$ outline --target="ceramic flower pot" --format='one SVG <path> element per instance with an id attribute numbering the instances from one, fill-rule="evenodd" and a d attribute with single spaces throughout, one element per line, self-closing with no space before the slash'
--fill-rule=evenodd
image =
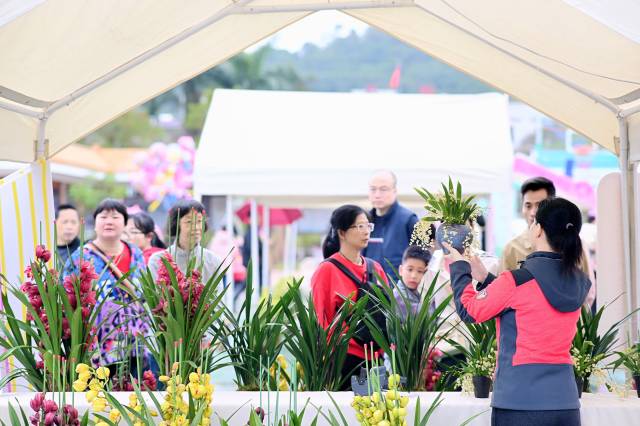
<path id="1" fill-rule="evenodd" d="M 490 391 L 492 383 L 491 378 L 483 376 L 473 376 L 472 379 L 474 387 L 474 394 L 476 398 L 488 398 Z"/>
<path id="2" fill-rule="evenodd" d="M 442 242 L 446 242 L 456 249 L 461 253 L 470 245 L 473 237 L 472 229 L 466 225 L 442 223 L 437 229 L 435 237 L 437 242 L 442 246 Z M 449 251 L 443 247 L 444 254 L 449 254 Z"/>
<path id="3" fill-rule="evenodd" d="M 584 383 L 584 379 L 581 377 L 575 377 L 575 380 L 578 392 L 578 397 L 581 398 L 583 390 Z"/>
<path id="4" fill-rule="evenodd" d="M 639 399 L 640 397 L 640 375 L 634 375 L 633 377 L 635 384 L 637 395 Z"/>

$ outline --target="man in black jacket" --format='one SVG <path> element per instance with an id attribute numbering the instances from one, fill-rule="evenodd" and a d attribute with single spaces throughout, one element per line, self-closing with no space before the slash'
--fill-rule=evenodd
<path id="1" fill-rule="evenodd" d="M 80 217 L 76 208 L 70 204 L 62 204 L 57 207 L 55 217 L 57 253 L 60 260 L 63 265 L 71 253 L 73 253 L 80 245 L 79 235 L 80 229 Z"/>
<path id="2" fill-rule="evenodd" d="M 371 211 L 372 220 L 375 225 L 374 229 L 370 236 L 369 245 L 364 251 L 363 255 L 379 262 L 387 275 L 391 277 L 394 282 L 399 279 L 395 272 L 401 263 L 404 250 L 408 247 L 413 229 L 418 219 L 415 213 L 399 204 L 397 200 L 397 179 L 394 173 L 388 170 L 382 170 L 375 173 L 369 181 L 369 199 L 373 207 Z"/>

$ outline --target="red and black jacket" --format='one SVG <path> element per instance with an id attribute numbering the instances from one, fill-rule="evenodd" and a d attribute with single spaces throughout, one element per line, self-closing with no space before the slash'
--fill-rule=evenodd
<path id="1" fill-rule="evenodd" d="M 496 319 L 498 336 L 498 363 L 495 375 L 492 407 L 517 410 L 559 410 L 580 408 L 574 377 L 570 348 L 576 332 L 576 324 L 583 304 L 591 284 L 588 278 L 579 270 L 568 273 L 562 272 L 560 254 L 547 252 L 535 252 L 527 257 L 520 269 L 504 272 L 497 277 L 490 274 L 486 280 L 475 289 L 472 283 L 470 264 L 464 261 L 455 262 L 450 267 L 451 279 L 457 312 L 463 321 L 477 323 Z"/>

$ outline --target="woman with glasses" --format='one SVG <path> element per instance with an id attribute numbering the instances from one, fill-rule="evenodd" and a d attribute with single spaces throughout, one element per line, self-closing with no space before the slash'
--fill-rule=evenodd
<path id="1" fill-rule="evenodd" d="M 134 244 L 142 251 L 145 263 L 147 266 L 151 255 L 166 248 L 166 247 L 155 231 L 155 224 L 152 217 L 148 214 L 143 212 L 139 212 L 130 216 L 124 231 L 123 237 L 127 241 Z"/>
<path id="2" fill-rule="evenodd" d="M 312 295 L 316 312 L 321 325 L 327 328 L 338 310 L 343 304 L 345 299 L 349 297 L 354 301 L 363 296 L 368 285 L 375 285 L 376 277 L 381 277 L 386 285 L 386 278 L 382 267 L 376 262 L 361 255 L 361 251 L 368 245 L 370 235 L 374 227 L 367 212 L 356 205 L 344 205 L 335 210 L 332 214 L 330 222 L 330 229 L 323 243 L 323 254 L 326 260 L 320 264 L 311 279 Z M 363 345 L 371 341 L 370 334 L 364 326 L 363 333 L 358 333 L 349 343 L 346 360 L 342 370 L 343 383 L 342 390 L 350 390 L 350 376 L 359 374 L 359 366 L 363 364 L 365 357 Z"/>

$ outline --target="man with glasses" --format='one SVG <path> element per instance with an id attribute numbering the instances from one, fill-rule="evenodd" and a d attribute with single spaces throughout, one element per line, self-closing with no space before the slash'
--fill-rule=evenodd
<path id="1" fill-rule="evenodd" d="M 374 227 L 371 233 L 368 246 L 364 249 L 363 255 L 376 261 L 381 264 L 385 272 L 394 281 L 399 280 L 396 271 L 401 263 L 403 253 L 408 246 L 414 226 L 418 220 L 417 214 L 400 205 L 397 200 L 397 179 L 394 173 L 388 170 L 382 170 L 374 173 L 369 182 L 369 200 L 373 207 L 371 211 Z"/>

